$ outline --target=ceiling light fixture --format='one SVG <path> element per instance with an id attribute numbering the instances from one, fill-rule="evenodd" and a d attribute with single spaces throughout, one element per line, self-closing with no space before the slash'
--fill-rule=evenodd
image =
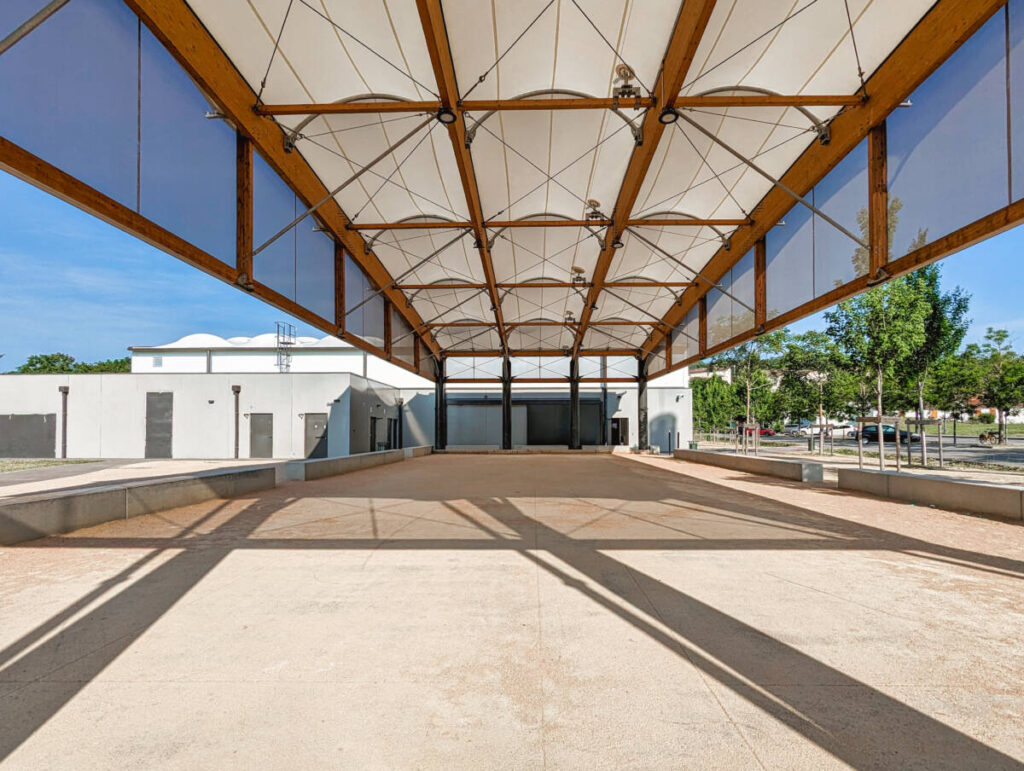
<path id="1" fill-rule="evenodd" d="M 457 119 L 455 112 L 450 107 L 441 107 L 438 111 L 436 116 L 438 121 L 446 125 L 450 125 L 455 123 Z"/>
<path id="2" fill-rule="evenodd" d="M 611 245 L 613 249 L 618 249 L 623 248 L 624 244 L 622 240 L 618 237 L 613 240 Z"/>
<path id="3" fill-rule="evenodd" d="M 679 114 L 674 108 L 666 106 L 661 111 L 659 114 L 659 122 L 664 125 L 669 125 L 677 122 L 679 118 Z"/>

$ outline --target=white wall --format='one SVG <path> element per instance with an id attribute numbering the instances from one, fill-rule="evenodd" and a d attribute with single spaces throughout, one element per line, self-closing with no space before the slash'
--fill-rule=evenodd
<path id="1" fill-rule="evenodd" d="M 163 354 L 133 353 L 131 357 L 131 372 L 136 373 L 203 373 L 207 371 L 207 357 L 205 352 L 173 352 Z M 155 364 L 159 361 L 160 365 Z"/>
<path id="2" fill-rule="evenodd" d="M 146 401 L 147 392 L 173 392 L 172 455 L 178 458 L 231 458 L 234 451 L 234 404 L 231 385 L 240 385 L 239 457 L 249 458 L 249 413 L 273 413 L 274 456 L 280 458 L 305 457 L 304 417 L 306 413 L 328 413 L 328 453 L 335 456 L 347 453 L 348 411 L 331 408 L 348 393 L 351 375 L 345 374 L 142 374 L 0 375 L 0 414 L 56 413 L 60 421 L 61 403 L 58 385 L 68 385 L 68 456 L 74 458 L 144 458 Z M 58 454 L 61 442 L 59 423 L 56 442 Z"/>
<path id="3" fill-rule="evenodd" d="M 146 393 L 173 392 L 172 454 L 178 458 L 231 458 L 234 450 L 234 406 L 231 385 L 240 385 L 239 457 L 250 457 L 250 413 L 273 413 L 274 458 L 305 457 L 305 413 L 328 414 L 328 454 L 334 457 L 369 450 L 369 409 L 378 408 L 378 418 L 397 416 L 397 398 L 403 397 L 403 437 L 406 447 L 434 443 L 434 388 L 398 389 L 348 373 L 134 374 L 24 375 L 0 375 L 0 414 L 57 414 L 58 426 L 55 449 L 59 455 L 61 398 L 58 387 L 68 385 L 68 455 L 73 458 L 143 458 L 145 453 Z M 673 448 L 692 439 L 692 397 L 688 388 L 648 386 L 649 442 L 667 450 L 668 432 L 673 431 Z M 462 423 L 470 414 L 449 415 L 449 444 L 478 443 L 500 445 L 500 408 L 497 403 L 476 422 Z M 629 417 L 629 445 L 638 444 L 636 386 L 608 387 L 608 417 Z M 525 407 L 513 414 L 514 444 L 525 444 Z M 580 393 L 600 393 L 600 388 L 586 387 Z"/>

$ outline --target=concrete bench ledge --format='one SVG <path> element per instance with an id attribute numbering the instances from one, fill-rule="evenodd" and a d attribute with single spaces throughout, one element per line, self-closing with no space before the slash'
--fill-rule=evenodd
<path id="1" fill-rule="evenodd" d="M 716 466 L 749 473 L 776 477 L 804 482 L 823 482 L 823 464 L 807 461 L 775 459 L 696 450 L 679 449 L 672 452 L 676 459 Z"/>
<path id="2" fill-rule="evenodd" d="M 936 476 L 841 468 L 838 472 L 838 489 L 861 492 L 883 497 L 936 507 L 953 511 L 990 515 L 1017 521 L 1024 521 L 1024 487 L 1001 485 L 950 479 Z"/>
<path id="3" fill-rule="evenodd" d="M 434 452 L 446 454 L 569 454 L 592 453 L 612 454 L 618 451 L 615 446 L 607 445 L 584 446 L 578 450 L 573 450 L 560 445 L 545 446 L 541 445 L 523 446 L 517 446 L 509 451 L 493 445 L 449 445 L 446 449 Z"/>
<path id="4" fill-rule="evenodd" d="M 309 481 L 401 461 L 410 458 L 427 455 L 432 452 L 432 446 L 427 445 L 401 449 L 380 451 L 340 457 L 295 461 L 290 461 L 285 464 L 285 478 L 291 481 Z"/>
<path id="5" fill-rule="evenodd" d="M 147 514 L 218 498 L 229 498 L 275 487 L 275 466 L 255 466 L 200 472 L 192 474 L 30 495 L 0 500 L 0 547 L 50 535 L 60 534 L 110 521 Z"/>

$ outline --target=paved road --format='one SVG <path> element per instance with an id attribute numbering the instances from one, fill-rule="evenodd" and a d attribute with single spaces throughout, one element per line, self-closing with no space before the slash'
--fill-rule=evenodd
<path id="1" fill-rule="evenodd" d="M 975 437 L 960 436 L 955 445 L 951 435 L 943 435 L 943 459 L 975 463 L 988 463 L 1024 467 L 1024 440 L 1015 440 L 1004 446 L 993 447 L 980 445 Z M 764 446 L 806 448 L 806 440 L 796 440 L 791 437 L 767 437 L 762 440 Z M 926 444 L 929 461 L 938 459 L 938 442 L 936 437 L 928 437 Z M 835 445 L 837 449 L 841 448 L 855 452 L 857 447 L 856 439 L 835 439 Z M 920 462 L 920 443 L 916 442 L 911 445 L 914 462 Z M 873 442 L 864 445 L 864 451 L 877 453 L 878 444 Z M 887 441 L 885 445 L 887 457 L 894 455 L 895 447 Z M 906 458 L 907 447 L 902 443 L 901 452 Z M 827 439 L 824 446 L 829 447 Z"/>

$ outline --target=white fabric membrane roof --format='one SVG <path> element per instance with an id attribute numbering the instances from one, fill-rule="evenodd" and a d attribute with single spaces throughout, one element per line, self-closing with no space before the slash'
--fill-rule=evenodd
<path id="1" fill-rule="evenodd" d="M 368 99 L 438 100 L 438 89 L 415 0 L 188 0 L 191 7 L 265 104 L 322 103 Z M 677 0 L 446 0 L 441 3 L 461 98 L 480 99 L 564 96 L 613 97 L 619 63 L 629 65 L 642 92 L 654 85 L 682 4 Z M 868 78 L 932 5 L 932 0 L 717 0 L 681 94 L 696 95 L 719 89 L 761 89 L 780 94 L 855 94 L 861 85 L 857 60 Z M 610 217 L 643 115 L 624 99 L 620 109 L 509 111 L 465 114 L 484 220 L 584 218 L 589 200 Z M 633 218 L 745 219 L 771 187 L 770 182 L 681 120 L 665 130 L 631 215 Z M 466 221 L 470 217 L 453 148 L 445 126 L 435 121 L 336 197 L 354 223 L 394 223 L 413 219 Z M 331 190 L 425 119 L 423 113 L 279 116 L 281 126 L 297 132 L 295 146 Z M 812 119 L 825 124 L 841 107 L 701 107 L 685 114 L 778 178 L 817 136 Z M 569 282 L 576 266 L 589 281 L 600 253 L 604 227 L 488 229 L 497 283 Z M 447 229 L 364 231 L 384 265 L 403 285 L 486 281 L 472 233 Z M 526 321 L 579 319 L 586 300 L 585 288 L 522 288 L 500 290 L 505 325 Z M 610 265 L 607 281 L 686 282 L 694 274 L 627 232 Z M 487 291 L 449 288 L 408 292 L 422 319 L 435 322 L 494 321 Z M 650 321 L 667 313 L 681 288 L 618 288 L 601 294 L 593 321 Z M 645 225 L 638 231 L 691 269 L 700 271 L 732 229 Z M 559 326 L 517 326 L 507 333 L 511 350 L 572 346 L 573 331 Z M 500 342 L 495 329 L 439 326 L 433 330 L 441 347 L 453 350 L 497 350 Z M 582 349 L 640 347 L 651 326 L 590 326 Z M 428 262 L 410 269 L 461 232 L 467 233 Z"/>

